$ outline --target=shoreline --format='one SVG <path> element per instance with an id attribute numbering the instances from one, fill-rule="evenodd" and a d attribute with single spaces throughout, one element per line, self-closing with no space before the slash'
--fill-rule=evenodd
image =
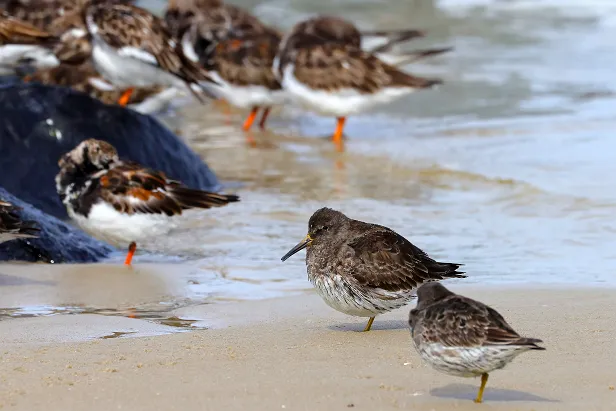
<path id="1" fill-rule="evenodd" d="M 499 311 L 520 334 L 543 339 L 547 351 L 523 354 L 503 370 L 492 373 L 485 392 L 485 404 L 477 405 L 472 402 L 479 380 L 456 378 L 441 374 L 422 363 L 412 347 L 406 321 L 411 306 L 377 317 L 371 332 L 361 333 L 366 320 L 346 316 L 327 307 L 318 296 L 311 294 L 267 300 L 185 307 L 175 311 L 179 317 L 201 316 L 209 329 L 169 335 L 145 336 L 163 331 L 143 320 L 95 315 L 61 315 L 44 318 L 25 318 L 0 321 L 0 348 L 4 382 L 0 388 L 0 406 L 18 410 L 56 409 L 89 410 L 128 409 L 132 410 L 241 409 L 257 410 L 290 409 L 437 410 L 474 410 L 482 407 L 497 410 L 609 410 L 616 400 L 616 375 L 611 366 L 616 343 L 615 314 L 612 309 L 616 290 L 600 288 L 573 288 L 469 286 L 450 285 L 452 290 L 487 303 Z M 120 332 L 139 331 L 139 338 L 100 338 L 86 341 L 46 342 L 41 337 L 53 330 L 62 330 L 60 337 L 98 328 Z"/>

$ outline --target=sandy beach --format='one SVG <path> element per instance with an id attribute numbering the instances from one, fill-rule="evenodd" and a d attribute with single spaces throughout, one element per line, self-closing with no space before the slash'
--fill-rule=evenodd
<path id="1" fill-rule="evenodd" d="M 613 354 L 616 349 L 615 313 L 612 308 L 616 290 L 604 289 L 479 287 L 455 286 L 454 290 L 482 300 L 498 309 L 521 334 L 542 338 L 548 351 L 523 354 L 507 368 L 492 374 L 481 406 L 472 402 L 479 381 L 442 375 L 422 364 L 412 348 L 406 321 L 408 307 L 377 318 L 371 332 L 362 334 L 363 320 L 342 315 L 330 309 L 315 295 L 239 303 L 198 305 L 177 310 L 180 317 L 206 318 L 210 329 L 146 337 L 91 339 L 97 333 L 114 338 L 113 329 L 144 335 L 165 332 L 164 328 L 141 320 L 88 314 L 16 319 L 0 321 L 2 371 L 0 393 L 0 408 L 15 410 L 154 410 L 224 410 L 317 410 L 342 409 L 383 410 L 405 409 L 422 410 L 612 410 L 616 401 L 616 373 L 613 368 Z"/>

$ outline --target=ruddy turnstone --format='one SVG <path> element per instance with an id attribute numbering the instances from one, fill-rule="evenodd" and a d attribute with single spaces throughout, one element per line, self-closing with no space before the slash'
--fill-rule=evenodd
<path id="1" fill-rule="evenodd" d="M 342 138 L 345 121 L 348 116 L 366 111 L 378 105 L 387 103 L 418 90 L 431 88 L 442 83 L 440 79 L 431 79 L 414 76 L 401 71 L 397 68 L 382 61 L 374 54 L 363 50 L 354 43 L 334 40 L 321 34 L 295 28 L 281 41 L 281 48 L 274 64 L 274 68 L 283 88 L 298 101 L 312 110 L 337 117 L 337 126 L 332 138 L 340 151 L 343 147 Z M 344 39 L 356 38 L 356 35 L 339 35 Z"/>
<path id="2" fill-rule="evenodd" d="M 257 18 L 242 8 L 230 4 L 226 4 L 221 0 L 170 0 L 165 15 L 165 20 L 173 35 L 181 41 L 184 52 L 191 60 L 203 62 L 210 57 L 214 49 L 220 41 L 232 38 L 245 38 L 256 35 L 269 33 L 273 30 Z"/>
<path id="3" fill-rule="evenodd" d="M 56 19 L 73 12 L 80 10 L 88 0 L 9 0 L 3 3 L 4 10 L 9 14 L 42 30 L 50 31 L 50 26 Z"/>
<path id="4" fill-rule="evenodd" d="M 173 35 L 181 40 L 184 54 L 192 60 L 201 64 L 220 85 L 205 85 L 216 96 L 239 108 L 251 108 L 251 112 L 243 126 L 244 130 L 250 129 L 257 115 L 259 108 L 263 107 L 263 113 L 259 125 L 263 129 L 271 107 L 284 101 L 284 93 L 271 69 L 281 36 L 278 31 L 261 22 L 258 18 L 238 7 L 219 0 L 170 0 L 165 16 L 165 20 Z"/>
<path id="5" fill-rule="evenodd" d="M 33 221 L 22 220 L 17 213 L 18 208 L 6 201 L 0 200 L 0 243 L 1 243 L 19 238 L 32 238 L 37 237 L 40 230 Z"/>
<path id="6" fill-rule="evenodd" d="M 438 262 L 432 259 L 424 252 L 403 237 L 387 227 L 351 219 L 340 212 L 329 208 L 321 208 L 311 216 L 308 226 L 308 235 L 298 244 L 282 257 L 282 262 L 302 249 L 307 248 L 306 261 L 308 276 L 317 292 L 330 307 L 349 315 L 370 318 L 364 331 L 369 331 L 376 315 L 384 313 L 404 306 L 413 298 L 417 287 L 425 282 L 451 278 L 464 278 L 463 273 L 458 271 L 460 264 Z"/>
<path id="7" fill-rule="evenodd" d="M 397 58 L 392 55 L 391 57 L 385 53 L 389 51 L 396 45 L 418 37 L 424 37 L 424 32 L 413 29 L 369 31 L 361 31 L 351 22 L 336 16 L 320 15 L 302 21 L 296 24 L 281 43 L 281 54 L 287 53 L 287 45 L 293 46 L 286 41 L 297 35 L 302 34 L 307 34 L 315 37 L 323 41 L 339 43 L 357 47 L 372 53 L 376 53 L 379 58 L 390 64 L 397 62 Z M 275 71 L 277 68 L 277 61 L 275 64 Z"/>
<path id="8" fill-rule="evenodd" d="M 52 32 L 51 27 L 57 18 L 61 18 L 74 13 L 80 13 L 84 6 L 91 3 L 109 4 L 116 3 L 132 3 L 132 0 L 6 0 L 1 3 L 3 8 L 9 15 L 28 23 L 42 30 Z"/>
<path id="9" fill-rule="evenodd" d="M 504 367 L 520 354 L 530 350 L 546 350 L 536 344 L 543 342 L 540 339 L 521 337 L 505 320 L 497 311 L 482 303 L 454 293 L 438 283 L 429 283 L 420 287 L 417 292 L 418 300 L 417 306 L 410 311 L 409 322 L 414 345 L 421 358 L 437 370 L 450 375 L 462 377 L 474 377 L 481 376 L 481 384 L 475 402 L 481 403 L 485 386 L 490 372 Z"/>
<path id="10" fill-rule="evenodd" d="M 263 129 L 271 107 L 284 103 L 286 94 L 272 71 L 272 63 L 277 51 L 280 37 L 275 31 L 241 38 L 232 38 L 220 41 L 213 52 L 211 57 L 204 65 L 212 77 L 219 85 L 209 87 L 214 94 L 230 103 L 231 105 L 242 108 L 251 108 L 250 114 L 244 123 L 243 128 L 246 132 L 250 129 L 260 108 L 264 109 L 258 126 Z"/>
<path id="11" fill-rule="evenodd" d="M 171 35 L 163 21 L 146 10 L 135 6 L 122 4 L 94 4 L 85 7 L 85 18 L 87 29 L 92 39 L 92 59 L 97 70 L 108 80 L 120 88 L 127 88 L 126 94 L 130 95 L 134 87 L 147 87 L 158 85 L 182 88 L 186 86 L 198 99 L 203 100 L 192 86 L 203 88 L 201 82 L 215 82 L 199 65 L 186 57 L 181 46 Z"/>
<path id="12" fill-rule="evenodd" d="M 115 148 L 107 142 L 90 139 L 82 142 L 59 160 L 60 171 L 55 178 L 57 191 L 71 218 L 83 229 L 96 237 L 116 243 L 133 242 L 167 233 L 174 225 L 173 217 L 182 214 L 184 209 L 220 207 L 239 200 L 238 196 L 213 193 L 189 188 L 176 181 L 168 179 L 163 173 L 129 161 L 121 161 Z M 135 248 L 131 243 L 125 264 L 130 265 Z"/>
<path id="13" fill-rule="evenodd" d="M 101 76 L 89 61 L 80 65 L 62 64 L 53 68 L 38 71 L 22 79 L 27 82 L 33 82 L 48 85 L 68 87 L 87 94 L 107 104 L 116 104 L 124 94 L 123 90 L 117 88 Z M 180 91 L 175 88 L 166 88 L 159 85 L 145 88 L 136 88 L 127 102 L 128 106 L 136 111 L 147 113 L 159 112 L 167 107 Z"/>
<path id="14" fill-rule="evenodd" d="M 57 45 L 59 39 L 51 34 L 41 30 L 29 24 L 11 16 L 5 12 L 0 12 L 0 75 L 12 74 L 22 65 L 26 65 L 40 68 L 56 66 L 59 62 L 53 52 L 53 48 Z"/>

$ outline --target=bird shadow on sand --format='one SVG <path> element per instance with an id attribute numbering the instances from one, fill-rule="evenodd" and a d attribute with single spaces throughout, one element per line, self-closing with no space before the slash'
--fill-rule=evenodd
<path id="1" fill-rule="evenodd" d="M 0 273 L 0 286 L 12 286 L 35 285 L 48 285 L 52 286 L 57 284 L 51 281 L 45 281 L 33 280 L 11 275 L 5 274 Z"/>
<path id="2" fill-rule="evenodd" d="M 408 329 L 409 326 L 407 321 L 397 320 L 387 320 L 379 321 L 378 318 L 373 323 L 370 331 L 395 330 Z M 338 323 L 330 325 L 328 328 L 334 331 L 353 332 L 362 332 L 367 324 L 367 320 L 363 322 L 343 323 Z"/>
<path id="3" fill-rule="evenodd" d="M 483 398 L 484 402 L 494 401 L 511 402 L 519 401 L 538 402 L 552 402 L 556 403 L 561 401 L 546 398 L 521 391 L 486 387 Z M 462 384 L 449 384 L 448 386 L 430 389 L 430 394 L 436 397 L 451 399 L 466 400 L 472 401 L 476 396 L 478 389 L 478 385 Z"/>

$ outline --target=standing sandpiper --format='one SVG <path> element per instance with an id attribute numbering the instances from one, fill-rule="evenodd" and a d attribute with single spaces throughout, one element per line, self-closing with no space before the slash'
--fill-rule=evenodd
<path id="1" fill-rule="evenodd" d="M 481 384 L 475 402 L 481 403 L 485 386 L 490 372 L 502 368 L 520 354 L 530 350 L 546 350 L 536 344 L 542 342 L 540 339 L 521 337 L 505 320 L 498 312 L 482 303 L 453 293 L 439 283 L 428 283 L 417 290 L 418 302 L 417 307 L 410 311 L 409 324 L 414 345 L 423 360 L 437 370 L 450 375 L 464 377 L 474 377 L 481 376 Z"/>
<path id="2" fill-rule="evenodd" d="M 318 293 L 330 307 L 349 315 L 370 318 L 364 331 L 369 331 L 376 315 L 391 311 L 407 304 L 413 297 L 417 287 L 425 282 L 450 278 L 462 278 L 467 277 L 457 270 L 461 264 L 437 262 L 396 232 L 386 227 L 351 219 L 340 212 L 329 208 L 323 208 L 316 211 L 309 220 L 308 235 L 282 258 L 282 262 L 308 246 L 306 257 L 308 276 Z"/>

